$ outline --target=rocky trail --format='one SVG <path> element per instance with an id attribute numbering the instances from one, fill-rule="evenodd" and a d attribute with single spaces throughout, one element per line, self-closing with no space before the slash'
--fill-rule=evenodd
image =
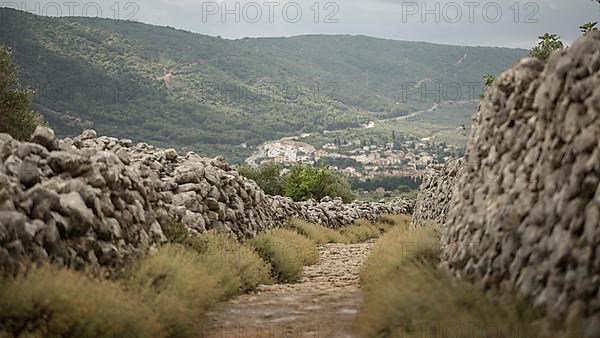
<path id="1" fill-rule="evenodd" d="M 218 338 L 229 337 L 353 337 L 353 323 L 363 300 L 359 282 L 359 271 L 373 243 L 363 243 L 359 244 L 329 244 L 319 248 L 319 264 L 305 267 L 299 283 L 266 285 L 260 286 L 255 293 L 243 295 L 218 305 L 208 314 L 205 328 L 202 337 Z"/>

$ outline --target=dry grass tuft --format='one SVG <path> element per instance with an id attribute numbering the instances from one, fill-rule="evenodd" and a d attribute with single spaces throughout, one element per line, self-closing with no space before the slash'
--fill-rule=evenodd
<path id="1" fill-rule="evenodd" d="M 405 228 L 409 227 L 412 219 L 410 215 L 400 214 L 395 215 L 383 215 L 377 218 L 374 223 L 378 225 L 383 232 L 386 232 L 390 230 L 395 227 L 400 226 Z"/>
<path id="2" fill-rule="evenodd" d="M 358 319 L 357 328 L 362 335 L 370 337 L 399 337 L 448 336 L 465 338 L 478 337 L 487 337 L 491 334 L 497 337 L 512 337 L 516 334 L 525 334 L 524 330 L 531 330 L 529 324 L 535 317 L 525 303 L 511 298 L 499 298 L 490 296 L 466 283 L 457 281 L 438 268 L 440 226 L 432 226 L 410 231 L 402 227 L 396 227 L 378 241 L 361 274 L 365 292 L 365 303 Z M 524 335 L 524 337 L 536 337 L 533 335 Z"/>
<path id="3" fill-rule="evenodd" d="M 158 321 L 158 316 L 134 294 L 125 293 L 117 283 L 104 280 L 98 280 L 74 271 L 49 265 L 33 268 L 17 277 L 4 279 L 0 288 L 0 336 L 59 337 L 114 337 L 121 336 L 152 337 L 164 337 L 165 333 Z"/>
<path id="4" fill-rule="evenodd" d="M 359 243 L 376 238 L 396 227 L 402 227 L 407 229 L 410 224 L 411 217 L 407 215 L 385 215 L 379 217 L 373 221 L 362 219 L 357 220 L 353 224 L 339 230 L 330 229 L 324 226 L 297 219 L 293 219 L 289 223 L 290 228 L 314 241 L 319 245 L 331 243 Z"/>
<path id="5" fill-rule="evenodd" d="M 303 266 L 315 264 L 318 262 L 318 252 L 315 242 L 293 231 L 285 229 L 278 229 L 267 233 L 261 234 L 249 242 L 254 246 L 262 258 L 271 264 L 273 273 L 278 281 L 285 282 L 293 282 L 297 281 L 301 274 Z"/>
<path id="6" fill-rule="evenodd" d="M 150 255 L 139 262 L 133 268 L 127 283 L 130 290 L 140 295 L 144 301 L 148 305 L 158 313 L 160 322 L 167 328 L 170 337 L 181 337 L 193 335 L 201 327 L 200 319 L 207 309 L 223 297 L 225 293 L 219 283 L 219 276 L 211 276 L 208 269 L 207 265 L 203 263 L 201 255 L 180 245 L 164 245 L 157 253 Z"/>
<path id="7" fill-rule="evenodd" d="M 425 227 L 410 231 L 407 226 L 399 226 L 394 228 L 379 239 L 368 259 L 365 267 L 361 272 L 361 276 L 364 285 L 367 290 L 371 289 L 371 283 L 378 283 L 378 281 L 394 276 L 401 267 L 408 261 L 431 262 L 437 261 L 440 249 L 439 242 L 440 230 L 440 226 Z"/>
<path id="8" fill-rule="evenodd" d="M 368 220 L 364 219 L 359 219 L 354 224 L 340 230 L 342 234 L 346 239 L 346 243 L 359 243 L 364 242 L 370 239 L 377 238 L 381 235 L 379 228 L 375 224 Z"/>
<path id="9" fill-rule="evenodd" d="M 210 232 L 197 236 L 191 236 L 183 224 L 171 220 L 165 230 L 165 234 L 171 242 L 181 244 L 189 249 L 201 254 L 203 262 L 207 267 L 210 274 L 217 277 L 221 286 L 225 292 L 225 297 L 253 290 L 260 284 L 267 284 L 272 282 L 270 275 L 270 265 L 261 258 L 252 246 L 243 244 L 227 235 Z"/>
<path id="10" fill-rule="evenodd" d="M 340 232 L 330 228 L 320 225 L 311 223 L 296 219 L 290 221 L 289 225 L 292 229 L 314 241 L 319 245 L 323 245 L 329 243 L 345 243 L 347 240 Z"/>
<path id="11" fill-rule="evenodd" d="M 254 248 L 248 245 L 240 243 L 234 239 L 226 235 L 209 232 L 200 236 L 198 240 L 202 242 L 205 247 L 204 252 L 202 252 L 202 261 L 207 267 L 210 274 L 218 277 L 222 288 L 226 297 L 253 290 L 260 284 L 267 284 L 272 282 L 270 265 L 262 259 Z"/>

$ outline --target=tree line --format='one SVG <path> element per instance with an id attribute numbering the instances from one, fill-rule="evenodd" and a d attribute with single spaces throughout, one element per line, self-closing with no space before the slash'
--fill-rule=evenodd
<path id="1" fill-rule="evenodd" d="M 296 201 L 305 201 L 311 199 L 319 200 L 324 197 L 328 196 L 332 198 L 340 197 L 345 203 L 353 201 L 356 197 L 348 181 L 342 176 L 326 167 L 315 167 L 311 165 L 297 164 L 292 167 L 287 173 L 283 174 L 283 167 L 275 163 L 266 163 L 257 167 L 243 166 L 238 168 L 239 173 L 243 176 L 253 180 L 268 194 L 273 195 L 279 195 L 289 197 Z"/>

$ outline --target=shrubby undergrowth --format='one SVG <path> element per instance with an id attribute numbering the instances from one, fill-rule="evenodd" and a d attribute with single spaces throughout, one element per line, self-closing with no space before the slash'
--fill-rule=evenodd
<path id="1" fill-rule="evenodd" d="M 201 255 L 180 245 L 168 245 L 163 247 L 156 253 L 140 261 L 133 269 L 130 278 L 125 282 L 132 293 L 140 295 L 144 302 L 158 314 L 159 321 L 167 330 L 169 337 L 190 337 L 200 326 L 200 320 L 205 311 L 224 296 L 225 290 L 220 283 L 220 276 L 210 273 L 207 265 L 203 264 Z"/>
<path id="2" fill-rule="evenodd" d="M 368 220 L 360 219 L 353 224 L 341 230 L 341 232 L 346 238 L 346 242 L 351 243 L 358 243 L 366 241 L 371 239 L 378 238 L 381 234 L 379 228 L 374 224 Z"/>
<path id="3" fill-rule="evenodd" d="M 31 269 L 14 278 L 5 278 L 0 284 L 0 336 L 27 337 L 114 337 L 128 335 L 139 337 L 164 337 L 166 333 L 159 321 L 159 313 L 155 311 L 136 294 L 124 291 L 120 285 L 109 281 L 96 279 L 71 270 L 47 265 Z"/>
<path id="4" fill-rule="evenodd" d="M 226 235 L 210 232 L 197 236 L 189 235 L 186 228 L 180 223 L 171 221 L 165 230 L 165 234 L 171 243 L 178 243 L 193 251 L 198 252 L 201 256 L 203 264 L 207 267 L 210 274 L 219 277 L 220 284 L 225 290 L 226 296 L 255 289 L 260 284 L 266 284 L 272 281 L 270 276 L 271 268 L 268 263 L 263 260 L 252 246 L 242 243 Z"/>
<path id="5" fill-rule="evenodd" d="M 357 220 L 354 224 L 340 230 L 335 230 L 324 226 L 295 219 L 290 221 L 289 226 L 291 229 L 307 237 L 321 245 L 329 243 L 345 243 L 349 244 L 362 242 L 379 237 L 391 229 L 397 226 L 406 227 L 410 224 L 410 217 L 406 215 L 385 215 L 379 217 L 373 221 L 362 219 Z"/>
<path id="6" fill-rule="evenodd" d="M 202 329 L 204 313 L 216 303 L 273 281 L 292 282 L 299 280 L 303 266 L 318 263 L 318 244 L 337 243 L 352 243 L 365 239 L 377 237 L 385 231 L 409 224 L 408 216 L 384 216 L 373 222 L 361 221 L 345 230 L 339 231 L 297 220 L 290 221 L 288 229 L 278 229 L 262 234 L 244 244 L 228 236 L 211 232 L 200 235 L 191 235 L 183 225 L 173 221 L 163 230 L 170 243 L 134 261 L 112 280 L 99 279 L 80 272 L 48 265 L 32 267 L 16 276 L 2 279 L 0 283 L 0 336 L 97 337 L 131 336 L 140 337 L 185 337 L 197 335 Z"/>
<path id="7" fill-rule="evenodd" d="M 395 227 L 378 241 L 361 274 L 365 295 L 365 302 L 357 323 L 357 328 L 364 337 L 406 337 L 441 336 L 447 335 L 463 338 L 489 337 L 490 332 L 498 337 L 535 337 L 531 324 L 535 317 L 527 302 L 506 296 L 500 297 L 491 296 L 467 283 L 456 280 L 438 268 L 440 249 L 439 243 L 440 231 L 439 226 L 433 225 L 410 231 L 407 227 Z"/>
<path id="8" fill-rule="evenodd" d="M 317 244 L 322 245 L 329 243 L 346 243 L 347 238 L 338 231 L 324 226 L 312 223 L 297 219 L 292 219 L 289 224 L 289 227 L 300 234 L 305 236 L 311 239 L 317 243 Z"/>
<path id="9" fill-rule="evenodd" d="M 251 240 L 250 244 L 256 248 L 259 254 L 263 259 L 271 264 L 276 279 L 281 282 L 294 282 L 298 280 L 301 274 L 303 266 L 315 264 L 318 262 L 318 253 L 316 243 L 312 240 L 293 231 L 285 229 L 278 229 L 276 230 L 262 234 Z"/>

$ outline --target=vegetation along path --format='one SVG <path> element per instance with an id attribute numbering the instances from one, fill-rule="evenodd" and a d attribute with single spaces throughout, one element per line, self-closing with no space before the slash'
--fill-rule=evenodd
<path id="1" fill-rule="evenodd" d="M 362 295 L 359 283 L 359 271 L 373 243 L 368 242 L 357 244 L 327 244 L 319 248 L 319 264 L 305 267 L 299 283 L 267 285 L 260 286 L 255 293 L 243 295 L 215 307 L 207 316 L 207 323 L 203 337 L 352 337 L 353 321 L 362 303 Z"/>

